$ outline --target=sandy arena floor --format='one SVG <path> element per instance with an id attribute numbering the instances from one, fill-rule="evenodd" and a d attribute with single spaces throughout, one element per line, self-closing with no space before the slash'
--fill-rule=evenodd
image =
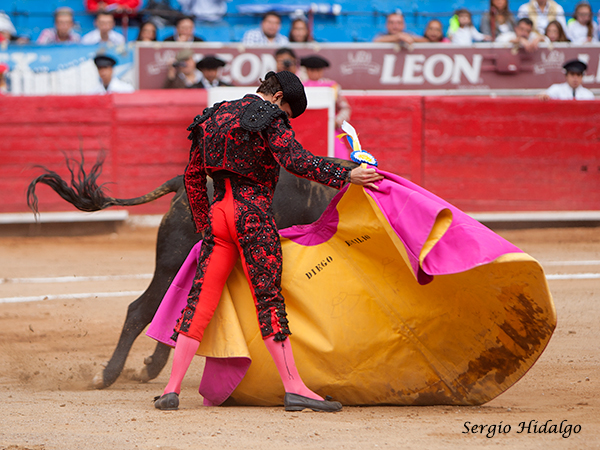
<path id="1" fill-rule="evenodd" d="M 20 450 L 121 449 L 202 449 L 207 448 L 263 449 L 286 448 L 318 449 L 435 448 L 465 449 L 485 447 L 520 449 L 600 449 L 600 279 L 551 279 L 554 274 L 600 274 L 600 228 L 532 229 L 499 233 L 543 263 L 557 309 L 558 327 L 541 359 L 517 384 L 496 399 L 480 407 L 345 407 L 341 413 L 286 413 L 282 407 L 204 407 L 197 391 L 203 361 L 195 359 L 183 385 L 181 410 L 173 412 L 155 411 L 151 399 L 162 391 L 168 376 L 167 370 L 146 385 L 135 380 L 145 357 L 152 353 L 155 342 L 143 335 L 136 342 L 121 378 L 107 390 L 95 390 L 90 387 L 93 376 L 109 358 L 117 342 L 128 304 L 149 284 L 149 279 L 96 280 L 72 282 L 34 283 L 32 277 L 57 277 L 150 274 L 154 267 L 156 228 L 125 228 L 111 235 L 72 237 L 0 237 L 0 347 L 0 402 L 3 412 L 0 424 L 0 449 Z M 490 436 L 467 433 L 464 423 L 501 426 L 506 432 Z M 563 434 L 533 433 L 534 424 L 539 428 L 548 421 L 547 427 L 562 424 Z M 85 298 L 73 294 L 122 291 L 121 297 Z M 32 297 L 29 302 L 5 302 L 13 297 Z M 531 433 L 520 432 L 522 423 L 531 424 Z"/>

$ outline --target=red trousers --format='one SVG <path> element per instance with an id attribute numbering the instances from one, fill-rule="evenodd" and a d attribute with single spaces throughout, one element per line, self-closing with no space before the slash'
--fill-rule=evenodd
<path id="1" fill-rule="evenodd" d="M 201 341 L 205 330 L 213 316 L 228 277 L 239 257 L 241 257 L 242 265 L 254 299 L 261 332 L 263 339 L 274 336 L 275 340 L 285 340 L 290 333 L 287 323 L 284 300 L 281 294 L 281 269 L 282 257 L 278 231 L 271 213 L 272 192 L 267 188 L 236 174 L 220 172 L 213 177 L 215 192 L 215 197 L 209 215 L 209 226 L 205 233 L 200 252 L 200 258 L 193 286 L 188 297 L 188 303 L 175 329 L 176 334 L 181 333 L 191 338 Z"/>

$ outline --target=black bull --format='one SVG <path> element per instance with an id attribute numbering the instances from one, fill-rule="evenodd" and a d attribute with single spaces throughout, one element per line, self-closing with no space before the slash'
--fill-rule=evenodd
<path id="1" fill-rule="evenodd" d="M 104 388 L 113 384 L 122 372 L 126 359 L 135 340 L 151 321 L 168 288 L 191 249 L 203 236 L 195 233 L 182 175 L 173 178 L 146 195 L 130 199 L 118 199 L 107 197 L 96 181 L 101 172 L 103 160 L 99 159 L 88 175 L 83 169 L 83 156 L 81 163 L 67 158 L 67 165 L 71 174 L 71 187 L 56 173 L 43 168 L 47 172 L 32 181 L 29 185 L 27 195 L 29 207 L 37 214 L 36 184 L 40 183 L 48 185 L 64 199 L 82 211 L 97 211 L 112 206 L 132 206 L 150 202 L 170 193 L 175 193 L 168 211 L 163 217 L 158 230 L 155 269 L 152 281 L 143 294 L 129 305 L 124 325 L 117 345 L 112 356 L 101 373 L 94 377 L 93 383 L 96 388 Z M 312 223 L 319 218 L 337 191 L 333 189 L 305 179 L 296 177 L 281 169 L 279 184 L 275 192 L 272 208 L 277 226 L 281 229 L 295 225 Z M 144 360 L 145 365 L 140 373 L 140 381 L 148 381 L 157 377 L 166 364 L 171 348 L 158 342 L 153 354 Z M 357 165 L 349 161 L 335 160 L 341 164 L 351 168 Z M 212 185 L 209 178 L 209 198 L 212 197 Z"/>

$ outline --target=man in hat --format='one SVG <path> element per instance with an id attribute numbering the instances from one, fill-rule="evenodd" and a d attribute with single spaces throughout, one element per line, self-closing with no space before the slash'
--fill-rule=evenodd
<path id="1" fill-rule="evenodd" d="M 167 78 L 163 87 L 166 89 L 181 89 L 197 87 L 202 78 L 202 73 L 197 69 L 194 57 L 194 52 L 190 49 L 183 49 L 177 52 L 175 59 L 168 68 L 167 73 Z"/>
<path id="2" fill-rule="evenodd" d="M 579 60 L 572 60 L 567 62 L 562 66 L 565 71 L 566 82 L 562 83 L 553 84 L 544 92 L 539 96 L 544 100 L 552 99 L 563 100 L 594 100 L 594 94 L 588 89 L 583 87 L 582 84 L 583 74 L 587 68 L 587 65 L 583 62 Z"/>
<path id="3" fill-rule="evenodd" d="M 338 411 L 343 406 L 338 402 L 325 400 L 305 385 L 296 368 L 289 338 L 290 333 L 281 286 L 282 260 L 281 245 L 271 209 L 271 205 L 281 166 L 296 175 L 339 189 L 347 182 L 375 187 L 374 183 L 383 178 L 372 168 L 357 167 L 351 170 L 306 151 L 295 139 L 289 120 L 299 116 L 306 110 L 307 100 L 303 85 L 295 74 L 285 71 L 267 73 L 256 92 L 237 100 L 218 103 L 204 110 L 188 128 L 192 142 L 189 162 L 184 177 L 190 207 L 197 232 L 204 232 L 195 279 L 188 297 L 188 303 L 174 329 L 176 344 L 170 378 L 162 396 L 155 398 L 155 408 L 163 410 L 178 409 L 181 383 L 217 306 L 225 283 L 236 262 L 240 258 L 254 300 L 262 338 L 278 370 L 286 392 L 284 400 L 286 410 L 301 410 L 305 408 L 324 411 Z M 207 174 L 213 179 L 214 199 L 209 207 L 206 183 Z"/>
<path id="4" fill-rule="evenodd" d="M 227 64 L 224 61 L 212 55 L 207 55 L 195 65 L 199 69 L 202 74 L 201 80 L 194 87 L 209 89 L 220 86 L 232 86 L 231 84 L 224 81 L 219 77 L 219 69 Z"/>
<path id="5" fill-rule="evenodd" d="M 335 81 L 324 77 L 324 72 L 330 65 L 328 60 L 318 55 L 313 55 L 301 58 L 300 63 L 306 70 L 307 80 L 303 81 L 304 86 L 309 87 L 330 87 L 334 89 L 336 102 L 335 131 L 336 136 L 342 133 L 341 127 L 343 122 L 350 120 L 351 112 L 351 108 L 349 104 L 342 94 L 340 85 Z M 349 159 L 349 150 L 344 140 L 336 139 L 334 150 L 335 157 L 345 159 Z"/>
<path id="6" fill-rule="evenodd" d="M 125 93 L 131 93 L 135 91 L 134 87 L 118 78 L 113 76 L 113 68 L 117 63 L 115 59 L 107 55 L 98 55 L 93 59 L 98 70 L 100 84 L 97 85 L 91 93 L 96 94 Z"/>

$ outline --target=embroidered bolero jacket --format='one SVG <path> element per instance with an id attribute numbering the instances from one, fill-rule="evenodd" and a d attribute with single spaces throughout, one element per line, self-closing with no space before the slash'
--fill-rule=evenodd
<path id="1" fill-rule="evenodd" d="M 226 170 L 243 176 L 268 188 L 273 192 L 278 181 L 280 166 L 298 176 L 338 189 L 342 188 L 350 170 L 311 153 L 306 150 L 297 142 L 287 116 L 278 106 L 264 100 L 256 95 L 250 94 L 239 100 L 222 102 L 205 109 L 188 128 L 192 142 L 189 164 L 185 172 L 185 185 L 197 232 L 206 229 L 209 206 L 206 187 L 206 176 L 216 170 Z"/>

